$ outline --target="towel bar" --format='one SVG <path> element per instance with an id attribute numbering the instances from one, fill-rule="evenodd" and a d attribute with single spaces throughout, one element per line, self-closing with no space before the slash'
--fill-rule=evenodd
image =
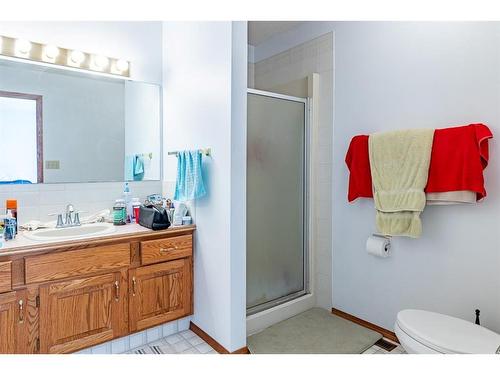
<path id="1" fill-rule="evenodd" d="M 211 148 L 202 148 L 204 149 L 199 149 L 199 150 L 202 154 L 202 155 L 211 157 Z M 179 151 L 170 151 L 169 150 L 168 155 L 178 155 Z"/>

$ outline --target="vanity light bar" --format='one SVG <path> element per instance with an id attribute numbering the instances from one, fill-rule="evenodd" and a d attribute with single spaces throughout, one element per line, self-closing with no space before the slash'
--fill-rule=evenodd
<path id="1" fill-rule="evenodd" d="M 23 39 L 18 39 L 4 36 L 0 36 L 0 55 L 40 62 L 75 68 L 125 77 L 130 77 L 130 64 L 127 60 L 113 58 L 97 54 L 92 54 L 77 50 L 73 50 L 59 47 L 49 44 L 47 45 Z"/>

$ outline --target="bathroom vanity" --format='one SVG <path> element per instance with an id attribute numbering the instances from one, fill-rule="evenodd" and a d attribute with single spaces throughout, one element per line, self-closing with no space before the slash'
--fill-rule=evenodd
<path id="1" fill-rule="evenodd" d="M 155 232 L 141 227 L 135 231 L 118 231 L 112 235 L 60 242 L 27 244 L 20 240 L 18 246 L 0 249 L 0 353 L 69 353 L 193 314 L 193 233 L 196 226 L 184 226 Z"/>

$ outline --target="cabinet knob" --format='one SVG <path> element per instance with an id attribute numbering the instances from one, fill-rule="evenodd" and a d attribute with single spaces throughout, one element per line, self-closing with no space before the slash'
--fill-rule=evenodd
<path id="1" fill-rule="evenodd" d="M 136 294 L 136 283 L 137 285 L 136 278 L 134 277 L 132 277 L 132 295 L 135 296 Z"/>

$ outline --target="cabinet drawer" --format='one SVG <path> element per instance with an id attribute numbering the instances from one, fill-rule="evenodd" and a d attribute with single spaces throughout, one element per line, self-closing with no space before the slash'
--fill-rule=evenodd
<path id="1" fill-rule="evenodd" d="M 141 242 L 141 264 L 145 265 L 157 263 L 170 260 L 192 256 L 192 235 L 184 235 L 181 236 L 156 240 L 145 241 Z"/>
<path id="2" fill-rule="evenodd" d="M 25 273 L 26 283 L 41 282 L 100 272 L 130 266 L 130 243 L 121 244 L 111 245 L 51 254 L 45 254 L 26 258 L 25 263 Z"/>
<path id="3" fill-rule="evenodd" d="M 9 261 L 7 262 L 0 262 L 0 293 L 11 291 L 12 287 L 12 279 L 11 262 Z"/>

